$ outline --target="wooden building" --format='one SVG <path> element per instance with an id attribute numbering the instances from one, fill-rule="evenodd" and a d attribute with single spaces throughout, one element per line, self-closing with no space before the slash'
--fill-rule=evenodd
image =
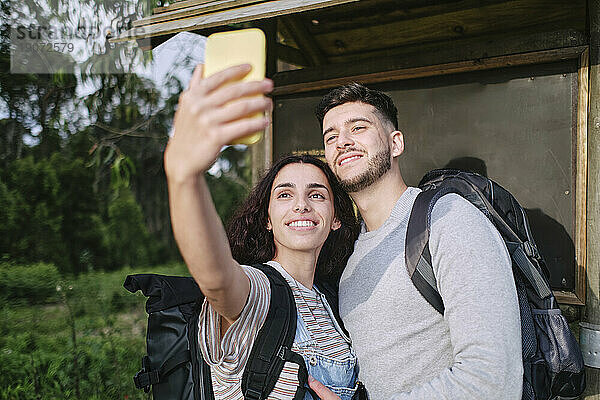
<path id="1" fill-rule="evenodd" d="M 268 58 L 267 73 L 275 81 L 273 127 L 262 142 L 252 147 L 254 169 L 258 172 L 283 153 L 306 151 L 322 155 L 322 137 L 313 110 L 319 98 L 331 88 L 354 80 L 392 95 L 399 110 L 400 129 L 404 134 L 407 149 L 399 161 L 407 183 L 415 186 L 426 171 L 452 164 L 484 172 L 512 192 L 527 210 L 551 270 L 553 288 L 560 303 L 584 307 L 583 328 L 597 333 L 600 328 L 599 286 L 600 274 L 600 73 L 598 67 L 600 39 L 600 0 L 288 0 L 266 1 L 240 0 L 185 0 L 155 9 L 152 15 L 133 23 L 133 28 L 121 34 L 116 40 L 135 40 L 148 49 L 185 30 L 205 35 L 213 32 L 254 26 L 262 28 L 267 35 Z M 594 368 L 589 374 L 589 398 L 600 398 L 599 370 Z"/>

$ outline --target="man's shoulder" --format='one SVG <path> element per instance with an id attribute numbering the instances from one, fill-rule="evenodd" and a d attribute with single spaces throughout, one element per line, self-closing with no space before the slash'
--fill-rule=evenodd
<path id="1" fill-rule="evenodd" d="M 444 218 L 454 218 L 465 219 L 465 221 L 479 220 L 483 221 L 487 219 L 483 213 L 474 205 L 468 200 L 458 194 L 452 193 L 444 195 L 437 200 L 431 212 L 431 222 L 437 221 Z"/>
<path id="2" fill-rule="evenodd" d="M 441 246 L 448 249 L 453 248 L 460 252 L 465 250 L 465 245 L 469 248 L 489 252 L 506 253 L 506 248 L 500 234 L 490 219 L 470 201 L 457 194 L 448 194 L 441 197 L 436 203 L 431 212 L 430 235 L 430 242 L 436 247 Z"/>
<path id="3" fill-rule="evenodd" d="M 463 238 L 459 242 L 467 241 L 471 243 L 488 242 L 492 240 L 496 245 L 501 247 L 502 241 L 496 228 L 490 219 L 480 210 L 468 200 L 457 194 L 452 193 L 443 196 L 438 200 L 431 211 L 430 228 L 430 239 L 435 242 L 439 241 L 444 236 L 449 235 L 455 239 Z"/>

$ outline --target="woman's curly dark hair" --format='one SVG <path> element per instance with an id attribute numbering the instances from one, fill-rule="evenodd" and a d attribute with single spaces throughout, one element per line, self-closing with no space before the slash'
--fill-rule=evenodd
<path id="1" fill-rule="evenodd" d="M 288 164 L 303 163 L 315 165 L 324 173 L 333 192 L 334 208 L 334 215 L 341 223 L 341 228 L 330 232 L 320 252 L 317 263 L 315 277 L 315 281 L 330 281 L 337 282 L 353 249 L 359 230 L 359 224 L 354 210 L 352 201 L 347 193 L 343 191 L 335 176 L 327 164 L 312 155 L 290 155 L 282 158 L 271 167 L 234 214 L 227 227 L 227 234 L 234 259 L 241 264 L 250 265 L 261 263 L 271 260 L 276 256 L 276 250 L 272 232 L 267 230 L 268 212 L 272 187 L 274 180 L 281 169 Z"/>

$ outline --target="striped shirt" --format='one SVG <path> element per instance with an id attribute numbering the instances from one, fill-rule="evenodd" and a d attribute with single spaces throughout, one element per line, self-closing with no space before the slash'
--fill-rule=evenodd
<path id="1" fill-rule="evenodd" d="M 269 308 L 271 292 L 268 279 L 262 271 L 248 266 L 242 266 L 250 281 L 250 291 L 247 302 L 239 317 L 229 328 L 220 342 L 220 317 L 205 299 L 199 318 L 199 339 L 200 349 L 205 360 L 210 367 L 214 394 L 216 400 L 234 400 L 243 399 L 241 388 L 242 375 L 255 339 L 266 318 Z M 293 343 L 292 350 L 304 356 L 310 353 L 311 346 L 316 346 L 319 352 L 342 362 L 352 357 L 347 339 L 342 336 L 336 328 L 333 316 L 329 315 L 323 304 L 324 296 L 314 289 L 308 289 L 294 279 L 276 262 L 270 260 L 269 264 L 281 273 L 291 287 L 298 310 L 306 326 L 312 342 L 309 346 L 303 343 Z M 297 364 L 286 362 L 273 390 L 267 399 L 292 399 L 299 385 Z"/>

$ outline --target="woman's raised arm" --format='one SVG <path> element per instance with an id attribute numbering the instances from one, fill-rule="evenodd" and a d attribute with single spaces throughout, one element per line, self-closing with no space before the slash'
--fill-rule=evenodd
<path id="1" fill-rule="evenodd" d="M 204 177 L 205 173 L 214 162 L 223 146 L 237 139 L 265 128 L 268 124 L 268 120 L 248 117 L 269 110 L 272 106 L 271 100 L 262 95 L 272 90 L 272 82 L 268 80 L 252 82 L 239 82 L 250 70 L 250 65 L 242 65 L 225 70 L 202 80 L 202 67 L 198 66 L 194 72 L 188 89 L 181 94 L 174 122 L 174 133 L 165 150 L 164 161 L 168 185 L 171 221 L 175 238 L 181 253 L 192 275 L 215 310 L 231 324 L 238 317 L 244 306 L 249 292 L 249 281 L 239 264 L 233 259 L 225 231 L 215 208 Z"/>

